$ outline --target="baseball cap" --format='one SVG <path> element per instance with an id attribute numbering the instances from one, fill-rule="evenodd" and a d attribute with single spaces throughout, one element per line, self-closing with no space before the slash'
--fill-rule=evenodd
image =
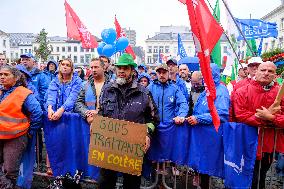
<path id="1" fill-rule="evenodd" d="M 248 65 L 246 66 L 249 66 L 251 64 L 260 64 L 264 62 L 262 61 L 261 57 L 253 57 L 248 60 Z"/>
<path id="2" fill-rule="evenodd" d="M 20 55 L 20 58 L 31 58 L 35 61 L 36 61 L 35 58 L 32 53 L 27 53 Z"/>
<path id="3" fill-rule="evenodd" d="M 155 70 L 156 70 L 156 72 L 160 69 L 164 69 L 164 70 L 168 71 L 168 68 L 167 64 L 163 64 L 165 63 L 158 65 Z"/>
<path id="4" fill-rule="evenodd" d="M 177 65 L 177 60 L 173 58 L 172 58 L 168 60 L 167 60 L 166 64 L 168 64 L 172 62 L 173 63 Z"/>

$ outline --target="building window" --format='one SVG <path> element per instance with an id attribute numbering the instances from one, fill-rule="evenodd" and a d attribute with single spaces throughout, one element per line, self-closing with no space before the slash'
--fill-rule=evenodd
<path id="1" fill-rule="evenodd" d="M 73 56 L 75 57 L 73 59 L 74 63 L 77 63 L 78 59 L 77 61 L 77 56 Z"/>
<path id="2" fill-rule="evenodd" d="M 12 51 L 10 54 L 12 60 L 13 58 L 14 60 L 14 55 Z"/>
<path id="3" fill-rule="evenodd" d="M 225 53 L 225 55 L 228 51 L 227 46 L 224 46 L 223 49 L 223 53 Z"/>
<path id="4" fill-rule="evenodd" d="M 6 55 L 6 51 L 3 51 L 3 54 Z"/>
<path id="5" fill-rule="evenodd" d="M 93 49 L 92 47 L 91 52 L 94 52 L 94 48 Z"/>
<path id="6" fill-rule="evenodd" d="M 24 55 L 23 50 L 24 49 L 20 49 L 22 55 L 23 53 Z"/>
<path id="7" fill-rule="evenodd" d="M 174 47 L 174 54 L 177 54 L 177 47 Z"/>
<path id="8" fill-rule="evenodd" d="M 52 53 L 53 51 L 54 50 L 52 45 L 50 45 L 50 49 Z"/>
<path id="9" fill-rule="evenodd" d="M 266 52 L 268 49 L 268 45 L 267 41 L 264 45 L 264 51 Z"/>
<path id="10" fill-rule="evenodd" d="M 29 51 L 27 49 L 23 49 L 25 50 L 25 54 L 26 53 Z"/>
<path id="11" fill-rule="evenodd" d="M 158 46 L 154 46 L 154 50 L 153 51 L 154 53 L 158 53 Z"/>
<path id="12" fill-rule="evenodd" d="M 74 46 L 74 52 L 77 52 L 77 46 Z"/>
<path id="13" fill-rule="evenodd" d="M 148 46 L 148 53 L 152 53 L 152 46 Z"/>
<path id="14" fill-rule="evenodd" d="M 61 57 L 57 56 L 57 60 L 59 63 L 60 58 Z"/>
<path id="15" fill-rule="evenodd" d="M 3 47 L 6 48 L 6 40 L 3 40 Z"/>
<path id="16" fill-rule="evenodd" d="M 155 54 L 153 56 L 153 63 L 158 63 L 158 56 L 159 55 Z"/>
<path id="17" fill-rule="evenodd" d="M 65 52 L 65 47 L 62 47 L 62 52 Z"/>
<path id="18" fill-rule="evenodd" d="M 56 48 L 57 50 L 58 53 L 60 50 L 60 48 L 59 47 Z"/>
<path id="19" fill-rule="evenodd" d="M 80 57 L 80 63 L 84 63 L 84 56 L 82 54 Z"/>
<path id="20" fill-rule="evenodd" d="M 29 53 L 31 53 L 31 49 L 29 49 Z"/>
<path id="21" fill-rule="evenodd" d="M 71 52 L 71 46 L 68 46 L 68 52 Z"/>
<path id="22" fill-rule="evenodd" d="M 65 58 L 65 56 L 62 56 L 63 61 Z"/>
<path id="23" fill-rule="evenodd" d="M 275 45 L 275 41 L 274 39 L 271 43 L 271 49 L 274 49 Z"/>
<path id="24" fill-rule="evenodd" d="M 170 50 L 169 46 L 165 46 L 165 53 L 169 53 L 169 48 Z"/>
<path id="25" fill-rule="evenodd" d="M 162 53 L 164 53 L 164 47 L 162 46 L 159 47 L 159 52 Z"/>
<path id="26" fill-rule="evenodd" d="M 51 58 L 49 59 L 54 60 L 54 57 L 52 56 L 49 57 Z"/>
<path id="27" fill-rule="evenodd" d="M 15 58 L 18 58 L 19 57 L 18 53 L 15 53 Z"/>
<path id="28" fill-rule="evenodd" d="M 89 49 L 86 49 L 85 52 L 89 52 Z"/>
<path id="29" fill-rule="evenodd" d="M 80 49 L 81 52 L 84 52 L 84 50 L 82 46 Z"/>
<path id="30" fill-rule="evenodd" d="M 147 58 L 147 63 L 150 64 L 152 63 L 152 58 L 153 57 L 149 56 Z"/>
<path id="31" fill-rule="evenodd" d="M 89 63 L 91 58 L 91 55 L 90 54 L 86 54 L 85 57 L 85 63 Z M 88 49 L 87 49 L 85 50 L 90 50 Z"/>
<path id="32" fill-rule="evenodd" d="M 282 48 L 283 46 L 283 37 L 280 37 L 279 40 L 279 48 Z"/>
<path id="33" fill-rule="evenodd" d="M 38 47 L 34 47 L 34 52 L 36 52 L 37 48 Z"/>
<path id="34" fill-rule="evenodd" d="M 284 18 L 281 18 L 281 22 L 280 29 L 283 30 L 284 30 Z"/>

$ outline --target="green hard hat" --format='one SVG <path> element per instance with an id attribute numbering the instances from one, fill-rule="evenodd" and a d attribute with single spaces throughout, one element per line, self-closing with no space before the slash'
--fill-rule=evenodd
<path id="1" fill-rule="evenodd" d="M 133 66 L 135 69 L 137 66 L 136 62 L 135 64 L 133 57 L 129 54 L 125 53 L 123 54 L 119 57 L 117 64 L 116 62 L 115 65 L 116 66 Z"/>

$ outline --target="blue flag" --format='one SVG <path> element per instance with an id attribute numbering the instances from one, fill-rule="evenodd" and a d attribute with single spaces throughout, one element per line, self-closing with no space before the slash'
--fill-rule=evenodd
<path id="1" fill-rule="evenodd" d="M 262 37 L 258 48 L 258 56 L 261 56 L 263 43 L 263 39 Z"/>
<path id="2" fill-rule="evenodd" d="M 99 173 L 99 168 L 88 164 L 88 155 L 90 139 L 90 126 L 79 114 L 71 113 L 64 113 L 60 120 L 56 121 L 49 121 L 46 115 L 44 118 L 44 131 L 46 147 L 54 177 L 55 176 L 65 175 L 68 171 L 73 175 L 75 174 L 76 170 L 80 170 L 84 172 L 84 176 L 88 176 L 96 180 L 98 179 Z"/>
<path id="3" fill-rule="evenodd" d="M 223 126 L 223 130 L 224 156 L 224 168 L 225 186 L 229 188 L 248 188 L 251 186 L 253 175 L 254 166 L 256 157 L 258 141 L 258 128 L 250 126 L 240 123 L 227 123 Z"/>
<path id="4" fill-rule="evenodd" d="M 178 34 L 178 51 L 177 55 L 181 56 L 179 57 L 182 58 L 187 57 L 187 55 L 181 40 L 180 34 Z"/>
<path id="5" fill-rule="evenodd" d="M 278 36 L 277 24 L 276 23 L 266 22 L 261 20 L 253 19 L 236 19 L 236 21 L 239 25 L 246 39 L 251 40 L 251 39 L 264 38 L 272 37 L 277 38 Z M 238 40 L 243 40 L 243 37 L 240 33 L 237 39 Z"/>
<path id="6" fill-rule="evenodd" d="M 225 186 L 228 188 L 249 188 L 251 184 L 256 156 L 258 136 L 257 132 L 257 128 L 240 123 L 225 123 L 220 126 L 218 133 L 215 130 L 213 125 L 198 125 L 191 128 L 189 141 L 190 145 L 187 165 L 198 171 L 198 172 L 212 176 L 216 176 L 225 180 Z"/>
<path id="7" fill-rule="evenodd" d="M 20 188 L 30 189 L 32 184 L 33 176 L 33 171 L 35 160 L 36 155 L 35 151 L 36 135 L 33 135 L 33 137 L 28 139 L 28 144 L 26 150 L 23 155 L 21 161 L 19 172 L 19 175 L 17 179 L 17 186 L 22 187 Z"/>

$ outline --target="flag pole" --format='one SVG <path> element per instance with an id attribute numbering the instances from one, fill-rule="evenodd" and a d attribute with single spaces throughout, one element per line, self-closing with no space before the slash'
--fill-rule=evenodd
<path id="1" fill-rule="evenodd" d="M 258 56 L 255 54 L 255 51 L 254 53 L 251 46 L 250 46 L 243 33 L 236 21 L 228 7 L 225 1 L 223 0 L 222 1 L 225 6 L 225 7 L 229 13 L 236 26 L 238 30 L 242 36 L 247 45 L 254 56 Z"/>
<path id="2" fill-rule="evenodd" d="M 235 55 L 238 61 L 238 62 L 242 69 L 244 69 L 242 64 L 241 63 L 238 55 L 229 37 L 226 32 L 223 32 L 223 33 L 226 37 Z M 217 16 L 214 11 L 213 7 L 212 7 L 210 2 L 207 0 L 208 3 L 210 7 L 213 11 L 214 16 L 217 17 Z M 220 22 L 219 23 L 220 25 L 223 29 L 224 31 L 224 29 Z"/>

